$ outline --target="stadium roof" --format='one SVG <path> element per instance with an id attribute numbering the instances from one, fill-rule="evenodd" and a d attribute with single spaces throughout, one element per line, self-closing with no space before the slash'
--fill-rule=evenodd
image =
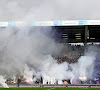
<path id="1" fill-rule="evenodd" d="M 0 22 L 0 27 L 4 27 L 13 26 L 71 26 L 84 25 L 100 25 L 100 20 L 67 20 L 65 21 L 34 21 L 30 23 L 18 21 L 16 22 L 17 21 L 4 22 Z"/>

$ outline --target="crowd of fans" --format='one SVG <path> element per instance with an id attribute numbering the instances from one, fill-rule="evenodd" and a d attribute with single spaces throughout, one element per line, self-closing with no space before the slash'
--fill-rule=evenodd
<path id="1" fill-rule="evenodd" d="M 98 45 L 99 44 L 93 45 L 95 44 L 84 45 L 86 46 L 82 45 L 73 45 L 69 44 L 65 46 L 68 48 L 65 48 L 69 50 L 64 50 L 66 49 L 62 50 L 62 53 L 61 51 L 60 55 L 54 57 L 57 61 L 59 63 L 65 62 L 65 61 L 69 63 L 73 63 L 77 62 L 80 57 L 85 55 L 83 54 L 87 52 L 88 52 L 89 48 L 90 48 L 92 52 L 92 49 L 100 51 L 99 48 L 100 50 L 100 44 Z"/>

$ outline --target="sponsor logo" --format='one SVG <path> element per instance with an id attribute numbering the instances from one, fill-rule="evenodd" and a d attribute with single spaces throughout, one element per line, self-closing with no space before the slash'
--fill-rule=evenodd
<path id="1" fill-rule="evenodd" d="M 62 21 L 54 21 L 54 26 L 57 26 L 62 25 Z"/>
<path id="2" fill-rule="evenodd" d="M 16 26 L 16 22 L 8 22 L 8 26 Z"/>
<path id="3" fill-rule="evenodd" d="M 88 25 L 88 22 L 86 21 L 79 21 L 79 25 Z"/>
<path id="4" fill-rule="evenodd" d="M 36 26 L 36 22 L 34 22 L 36 21 L 32 22 L 32 26 Z"/>

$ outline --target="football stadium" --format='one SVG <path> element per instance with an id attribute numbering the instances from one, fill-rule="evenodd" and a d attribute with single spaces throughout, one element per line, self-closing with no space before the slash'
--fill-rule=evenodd
<path id="1" fill-rule="evenodd" d="M 77 89 L 91 89 L 100 88 L 100 8 L 99 1 L 95 0 L 40 0 L 1 0 L 0 3 L 0 89 L 23 89 L 50 90 L 54 90 Z"/>
<path id="2" fill-rule="evenodd" d="M 100 40 L 99 36 L 100 32 L 100 21 L 98 20 L 74 20 L 72 21 L 35 21 L 31 23 L 19 22 L 0 22 L 0 45 L 1 43 L 0 50 L 1 59 L 0 68 L 0 82 L 1 86 L 0 87 L 11 88 L 18 88 L 16 87 L 23 88 L 99 88 L 100 80 L 100 44 Z"/>

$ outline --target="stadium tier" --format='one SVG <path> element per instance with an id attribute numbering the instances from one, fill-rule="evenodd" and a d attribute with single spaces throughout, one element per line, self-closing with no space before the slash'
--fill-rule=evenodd
<path id="1" fill-rule="evenodd" d="M 52 87 L 53 88 L 55 84 L 57 89 L 58 88 L 62 86 L 62 88 L 82 87 L 89 88 L 94 88 L 98 85 L 99 88 L 100 86 L 100 75 L 100 36 L 99 38 L 100 32 L 100 20 L 73 20 L 68 21 L 34 21 L 30 23 L 22 22 L 0 22 L 0 29 L 1 33 L 0 37 L 1 43 L 1 53 L 1 62 L 4 61 L 2 64 L 7 65 L 12 68 L 10 64 L 8 62 L 13 62 L 17 65 L 19 65 L 19 62 L 20 62 L 23 67 L 19 67 L 22 71 L 22 76 L 18 73 L 13 74 L 16 75 L 9 78 L 7 77 L 6 81 L 4 83 L 8 84 L 8 87 L 19 87 L 19 84 L 21 84 L 20 87 L 23 88 L 25 87 L 32 88 L 36 87 L 41 88 L 48 88 Z M 83 86 L 77 86 L 77 84 L 81 84 Z M 3 76 L 0 76 L 0 77 L 3 81 Z M 48 61 L 49 61 L 51 60 L 51 62 L 49 62 L 50 65 L 48 65 Z M 81 43 L 78 45 L 74 44 L 76 43 Z M 18 67 L 14 67 L 18 69 L 20 73 L 20 71 Z M 30 70 L 35 70 L 34 74 L 33 75 L 33 71 Z M 96 55 L 92 55 L 96 53 L 94 52 L 98 53 Z M 43 62 L 43 67 L 42 65 L 40 62 Z M 46 74 L 47 73 L 51 74 L 50 75 L 50 76 Z M 89 63 L 86 61 L 90 60 L 90 62 Z M 55 71 L 52 67 L 56 68 Z M 94 45 L 94 42 L 98 44 Z M 17 64 L 17 60 L 20 60 Z M 49 71 L 49 70 L 53 71 L 53 73 Z M 5 59 L 9 60 L 6 62 Z M 89 49 L 92 47 L 91 51 Z M 38 62 L 35 61 L 36 58 Z M 37 67 L 39 65 L 42 67 Z M 68 67 L 63 67 L 64 65 Z M 84 66 L 86 68 L 83 70 Z M 90 86 L 88 85 L 93 85 L 94 86 Z M 83 62 L 85 59 L 85 63 Z M 3 68 L 3 70 L 7 70 L 5 69 Z M 84 55 L 87 54 L 88 52 L 88 55 Z M 42 60 L 41 58 L 43 55 Z M 16 72 L 16 69 L 12 69 L 15 70 Z M 60 79 L 58 78 L 63 77 Z M 58 85 L 63 84 L 60 86 Z M 25 63 L 25 65 L 22 64 Z M 18 84 L 18 86 L 15 85 Z M 46 57 L 46 62 L 45 60 Z M 2 67 L 1 70 L 2 72 Z M 30 75 L 27 74 L 29 73 Z"/>
<path id="2" fill-rule="evenodd" d="M 30 26 L 34 28 L 36 27 L 34 26 L 45 27 L 49 26 L 53 27 L 53 31 L 54 29 L 57 33 L 58 34 L 59 32 L 59 35 L 57 35 L 59 39 L 58 41 L 62 42 L 63 43 L 84 43 L 86 44 L 88 42 L 100 42 L 100 37 L 99 39 L 100 31 L 100 20 L 71 20 L 67 21 L 34 21 L 29 23 L 25 22 L 18 21 L 16 22 L 12 21 L 14 22 L 10 21 L 12 22 L 0 22 L 0 27 L 10 27 L 21 26 L 25 27 L 23 26 Z"/>

